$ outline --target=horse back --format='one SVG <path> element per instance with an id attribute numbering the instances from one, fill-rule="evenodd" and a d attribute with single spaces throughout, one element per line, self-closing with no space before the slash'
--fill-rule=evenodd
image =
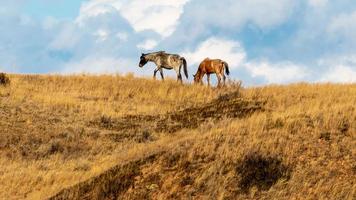
<path id="1" fill-rule="evenodd" d="M 220 59 L 213 59 L 205 58 L 207 59 L 203 60 L 199 67 L 203 71 L 210 74 L 211 73 L 216 73 L 221 71 L 222 67 L 223 67 L 222 62 Z"/>
<path id="2" fill-rule="evenodd" d="M 158 63 L 166 67 L 173 67 L 179 65 L 180 65 L 180 61 L 181 57 L 179 55 L 175 54 L 169 54 L 164 52 L 160 52 L 157 56 L 157 59 Z"/>

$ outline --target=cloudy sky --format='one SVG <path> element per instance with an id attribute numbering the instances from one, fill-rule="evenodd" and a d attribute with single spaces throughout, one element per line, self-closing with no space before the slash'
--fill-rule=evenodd
<path id="1" fill-rule="evenodd" d="M 189 74 L 194 74 L 200 61 L 207 57 L 225 59 L 232 69 L 231 79 L 240 79 L 247 85 L 257 85 L 275 83 L 287 83 L 304 81 L 311 82 L 356 82 L 356 4 L 354 0 L 218 0 L 59 0 L 1 0 L 0 15 L 0 71 L 12 73 L 124 73 L 134 72 L 137 76 L 152 76 L 154 65 L 147 65 L 142 69 L 138 68 L 139 54 L 160 50 L 181 54 L 188 60 Z M 168 72 L 169 76 L 174 76 L 174 72 Z"/>

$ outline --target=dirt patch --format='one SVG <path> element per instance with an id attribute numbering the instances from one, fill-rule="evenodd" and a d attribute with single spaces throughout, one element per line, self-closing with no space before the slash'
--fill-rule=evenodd
<path id="1" fill-rule="evenodd" d="M 179 152 L 166 152 L 156 158 L 153 162 L 142 165 L 140 174 L 134 179 L 134 183 L 124 192 L 119 194 L 117 199 L 185 199 L 191 194 L 190 199 L 194 196 L 192 192 L 201 190 L 200 186 L 195 185 L 195 182 L 198 176 L 204 171 L 202 165 L 204 164 L 199 162 L 193 163 L 189 162 L 187 158 L 187 152 L 181 151 Z"/>
<path id="2" fill-rule="evenodd" d="M 330 141 L 331 139 L 331 133 L 329 132 L 321 132 L 320 135 L 319 139 L 325 140 L 326 141 Z"/>
<path id="3" fill-rule="evenodd" d="M 247 101 L 240 98 L 236 99 L 218 99 L 212 102 L 202 106 L 194 107 L 173 113 L 170 113 L 165 116 L 156 123 L 155 130 L 157 132 L 165 132 L 172 133 L 180 130 L 185 128 L 192 129 L 199 127 L 201 124 L 210 120 L 221 120 L 224 118 L 242 118 L 250 115 L 255 112 L 263 109 L 263 103 L 261 102 Z"/>
<path id="4" fill-rule="evenodd" d="M 137 130 L 139 131 L 135 131 L 123 132 L 119 134 L 115 132 L 114 133 L 110 133 L 104 134 L 104 136 L 112 141 L 117 142 L 134 141 L 138 143 L 143 143 L 153 141 L 155 140 L 155 137 L 153 137 L 151 132 L 146 130 Z"/>
<path id="5" fill-rule="evenodd" d="M 245 156 L 242 161 L 237 164 L 236 171 L 241 177 L 238 184 L 239 187 L 243 192 L 248 193 L 251 187 L 256 187 L 260 190 L 267 190 L 273 186 L 278 180 L 283 179 L 289 180 L 291 171 L 287 166 L 283 164 L 281 159 L 271 156 L 264 156 L 260 154 L 256 153 L 252 153 Z"/>
<path id="6" fill-rule="evenodd" d="M 8 76 L 4 73 L 0 73 L 0 85 L 6 86 L 10 84 L 10 80 Z"/>
<path id="7" fill-rule="evenodd" d="M 203 123 L 212 120 L 220 120 L 224 118 L 239 118 L 246 117 L 257 111 L 263 111 L 264 102 L 246 100 L 236 97 L 234 93 L 233 95 L 225 95 L 207 104 L 202 105 L 189 108 L 175 112 L 168 113 L 164 115 L 132 115 L 114 119 L 107 116 L 103 116 L 90 122 L 88 126 L 94 126 L 113 131 L 120 135 L 123 134 L 130 135 L 140 133 L 144 131 L 149 132 L 158 132 L 173 133 L 183 129 L 193 129 L 198 127 Z"/>
<path id="8" fill-rule="evenodd" d="M 213 182 L 218 181 L 223 184 L 222 180 L 226 181 L 226 191 L 225 195 L 233 197 L 247 195 L 252 187 L 257 187 L 258 191 L 267 190 L 282 179 L 289 179 L 291 171 L 289 167 L 283 164 L 281 160 L 272 156 L 263 156 L 257 153 L 248 155 L 237 162 L 219 162 L 215 159 L 198 159 L 188 158 L 188 151 L 163 151 L 139 160 L 115 167 L 105 172 L 99 176 L 62 191 L 50 199 L 63 199 L 200 199 L 208 194 L 212 197 L 218 194 L 213 194 L 215 190 L 210 187 Z M 221 166 L 216 169 L 216 165 Z"/>
<path id="9" fill-rule="evenodd" d="M 117 166 L 111 169 L 96 177 L 90 179 L 84 182 L 78 184 L 70 188 L 65 189 L 49 199 L 50 200 L 78 199 L 83 200 L 88 199 L 117 199 L 122 193 L 126 192 L 129 188 L 134 182 L 136 177 L 141 174 L 141 165 L 152 163 L 159 154 L 155 154 L 142 159 L 141 159 Z"/>
<path id="10" fill-rule="evenodd" d="M 341 120 L 339 126 L 338 124 L 338 129 L 341 134 L 346 135 L 348 132 L 351 126 L 350 127 L 350 123 L 346 118 Z"/>

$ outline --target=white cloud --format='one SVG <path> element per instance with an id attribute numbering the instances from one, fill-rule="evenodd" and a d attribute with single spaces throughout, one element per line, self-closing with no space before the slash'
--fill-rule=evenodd
<path id="1" fill-rule="evenodd" d="M 228 28 L 239 28 L 248 22 L 252 22 L 262 28 L 266 28 L 280 24 L 287 20 L 296 4 L 295 0 L 247 0 L 223 0 L 219 1 L 211 0 L 198 0 L 190 2 L 192 3 L 187 5 L 187 9 L 191 18 L 186 20 L 198 21 L 210 25 Z"/>
<path id="2" fill-rule="evenodd" d="M 244 17 L 247 20 L 251 20 L 259 26 L 263 28 L 278 25 L 286 21 L 292 12 L 295 5 L 296 4 L 294 0 L 276 0 L 272 1 L 268 0 L 250 0 L 245 2 L 245 7 L 240 8 L 240 12 L 245 10 Z M 239 6 L 238 2 L 235 7 Z"/>
<path id="3" fill-rule="evenodd" d="M 310 6 L 318 8 L 323 7 L 328 3 L 328 0 L 308 0 L 309 5 L 312 5 Z"/>
<path id="4" fill-rule="evenodd" d="M 346 40 L 346 42 L 351 42 L 349 41 L 356 43 L 356 23 L 355 25 L 356 19 L 356 11 L 353 12 L 348 14 L 343 13 L 333 18 L 332 18 L 329 26 L 327 30 L 331 36 L 335 39 L 339 41 L 340 37 Z"/>
<path id="5" fill-rule="evenodd" d="M 1 1 L 0 14 L 1 16 L 10 14 L 14 14 L 18 13 L 21 4 L 23 4 L 25 0 L 3 0 Z"/>
<path id="6" fill-rule="evenodd" d="M 42 23 L 43 28 L 46 30 L 50 30 L 60 25 L 59 19 L 58 21 L 56 18 L 52 17 L 46 17 Z"/>
<path id="7" fill-rule="evenodd" d="M 199 41 L 203 38 L 205 38 L 223 35 L 225 37 L 229 36 L 232 38 L 237 37 L 241 31 L 248 27 L 261 33 L 270 31 L 288 21 L 295 12 L 295 8 L 301 3 L 294 0 L 218 0 L 190 0 L 184 7 L 184 13 L 182 14 L 175 32 L 165 40 L 165 46 L 182 49 L 182 43 L 186 47 L 193 47 L 196 45 L 196 41 Z"/>
<path id="8" fill-rule="evenodd" d="M 61 31 L 56 35 L 49 45 L 50 48 L 53 49 L 70 49 L 75 47 L 77 43 L 80 39 L 80 36 L 77 31 L 77 28 L 71 24 L 67 24 L 63 26 Z"/>
<path id="9" fill-rule="evenodd" d="M 152 40 L 151 39 L 144 41 L 144 42 L 137 45 L 138 48 L 144 50 L 151 50 L 157 46 L 158 42 L 156 40 Z"/>
<path id="10" fill-rule="evenodd" d="M 102 42 L 107 40 L 109 36 L 109 31 L 102 29 L 97 30 L 94 34 L 94 36 L 98 37 L 97 38 L 97 42 Z"/>
<path id="11" fill-rule="evenodd" d="M 97 74 L 110 73 L 126 73 L 130 71 L 128 66 L 134 66 L 134 64 L 131 60 L 127 59 L 111 57 L 97 57 L 91 56 L 78 61 L 71 62 L 65 65 L 63 70 L 61 72 L 66 74 L 79 73 L 93 73 Z"/>
<path id="12" fill-rule="evenodd" d="M 119 32 L 115 35 L 119 38 L 119 40 L 123 41 L 127 41 L 129 37 L 127 33 L 125 32 Z"/>
<path id="13" fill-rule="evenodd" d="M 201 43 L 194 52 L 183 52 L 182 55 L 189 61 L 188 65 L 198 64 L 207 57 L 212 59 L 217 58 L 222 59 L 229 63 L 229 65 L 233 68 L 239 67 L 244 61 L 246 54 L 239 42 L 231 40 L 220 39 L 218 38 L 212 37 Z"/>
<path id="14" fill-rule="evenodd" d="M 348 83 L 352 83 L 356 82 L 356 54 L 354 55 L 350 54 L 352 55 L 335 56 L 329 57 L 325 59 L 320 59 L 318 62 L 319 67 L 325 68 L 328 69 L 326 72 L 321 74 L 321 77 L 318 77 L 317 81 L 328 82 Z"/>
<path id="15" fill-rule="evenodd" d="M 323 76 L 320 81 L 324 82 L 328 82 L 347 83 L 356 83 L 356 71 L 355 67 L 351 68 L 353 67 L 343 65 L 340 65 L 333 67 L 325 74 Z"/>
<path id="16" fill-rule="evenodd" d="M 104 14 L 111 12 L 116 12 L 115 8 L 115 4 L 117 6 L 121 6 L 121 4 L 117 5 L 114 0 L 94 0 L 87 2 L 83 3 L 81 7 L 79 12 L 79 16 L 77 17 L 76 21 L 78 24 L 82 24 L 87 18 L 95 17 L 99 15 Z"/>
<path id="17" fill-rule="evenodd" d="M 119 12 L 132 26 L 136 31 L 153 30 L 165 37 L 173 33 L 177 24 L 179 18 L 183 11 L 183 5 L 190 0 L 144 0 L 146 1 L 138 0 L 92 0 L 85 3 L 81 6 L 80 13 L 77 19 L 77 23 L 82 23 L 82 21 L 89 17 L 94 17 L 103 14 L 111 12 Z"/>
<path id="18" fill-rule="evenodd" d="M 257 62 L 253 61 L 254 62 L 249 62 L 245 65 L 247 69 L 251 72 L 251 76 L 257 78 L 257 77 L 261 77 L 265 79 L 269 83 L 286 83 L 298 81 L 302 81 L 307 75 L 308 74 L 304 66 L 297 65 L 293 63 L 289 62 L 271 63 L 267 61 L 261 61 Z"/>

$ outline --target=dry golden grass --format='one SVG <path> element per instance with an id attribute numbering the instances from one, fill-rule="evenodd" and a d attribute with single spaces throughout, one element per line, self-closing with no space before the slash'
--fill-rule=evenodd
<path id="1" fill-rule="evenodd" d="M 77 197 L 132 199 L 337 199 L 356 199 L 356 85 L 310 84 L 301 84 L 243 89 L 235 86 L 217 90 L 201 86 L 181 85 L 171 80 L 163 82 L 135 78 L 131 76 L 58 76 L 10 75 L 11 84 L 5 87 L 0 86 L 0 199 L 46 199 L 67 188 L 66 192 L 58 195 Z M 90 179 L 94 185 L 91 191 L 83 192 L 82 187 L 89 183 Z M 237 112 L 241 105 L 241 115 L 219 114 L 219 109 L 225 112 Z M 158 129 L 157 120 L 174 125 Z M 127 184 L 117 187 L 117 177 Z"/>

